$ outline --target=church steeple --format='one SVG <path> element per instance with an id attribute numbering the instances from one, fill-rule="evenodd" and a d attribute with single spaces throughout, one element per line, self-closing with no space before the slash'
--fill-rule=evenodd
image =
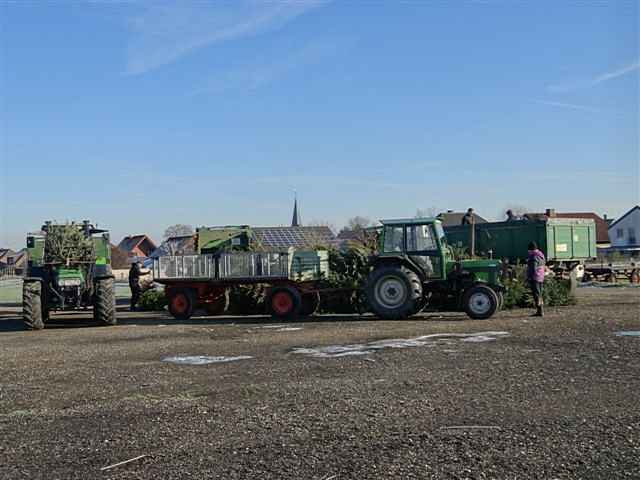
<path id="1" fill-rule="evenodd" d="M 298 214 L 297 198 L 297 194 L 295 194 L 294 199 L 294 204 L 292 221 L 291 226 L 294 227 L 299 227 L 301 222 L 300 221 L 299 212 Z"/>

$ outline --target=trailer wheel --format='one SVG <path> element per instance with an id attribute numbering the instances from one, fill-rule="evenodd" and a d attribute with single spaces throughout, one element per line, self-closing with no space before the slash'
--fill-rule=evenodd
<path id="1" fill-rule="evenodd" d="M 488 319 L 497 311 L 499 302 L 496 292 L 488 286 L 479 284 L 472 287 L 465 292 L 463 298 L 463 303 L 465 312 L 471 319 Z"/>
<path id="2" fill-rule="evenodd" d="M 276 318 L 285 319 L 290 319 L 294 317 L 300 312 L 302 301 L 300 293 L 294 288 L 287 286 L 273 288 L 270 293 L 267 302 L 271 315 Z"/>
<path id="3" fill-rule="evenodd" d="M 302 295 L 302 301 L 300 311 L 300 316 L 309 316 L 315 314 L 319 307 L 320 303 L 320 292 L 313 292 L 311 293 L 306 293 Z"/>
<path id="4" fill-rule="evenodd" d="M 169 311 L 174 318 L 180 320 L 188 320 L 193 314 L 195 306 L 195 296 L 193 290 L 186 288 L 179 288 L 171 291 L 169 302 Z"/>
<path id="5" fill-rule="evenodd" d="M 25 281 L 23 284 L 23 321 L 27 329 L 34 330 L 40 330 L 44 328 L 42 301 L 42 284 L 38 281 Z"/>
<path id="6" fill-rule="evenodd" d="M 367 299 L 372 311 L 381 318 L 394 320 L 407 318 L 416 313 L 418 305 L 422 300 L 423 295 L 421 282 L 415 272 L 398 265 L 380 266 L 372 271 L 368 277 L 366 289 Z"/>
<path id="7" fill-rule="evenodd" d="M 116 314 L 116 308 L 114 282 L 114 278 L 103 278 L 95 281 L 95 293 L 93 309 L 94 320 L 103 325 L 114 325 L 117 323 Z"/>

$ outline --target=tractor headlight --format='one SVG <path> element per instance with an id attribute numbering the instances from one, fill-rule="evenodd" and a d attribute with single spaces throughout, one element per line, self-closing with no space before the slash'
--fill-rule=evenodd
<path id="1" fill-rule="evenodd" d="M 58 283 L 60 287 L 77 287 L 81 285 L 81 280 L 79 279 L 60 279 Z"/>

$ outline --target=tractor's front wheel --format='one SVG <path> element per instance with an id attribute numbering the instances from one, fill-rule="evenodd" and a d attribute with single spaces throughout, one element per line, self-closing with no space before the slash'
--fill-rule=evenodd
<path id="1" fill-rule="evenodd" d="M 378 316 L 384 319 L 402 319 L 407 318 L 417 312 L 423 296 L 422 285 L 416 273 L 404 267 L 403 266 L 382 266 L 375 269 L 369 276 L 366 288 L 367 299 L 372 311 Z"/>
<path id="2" fill-rule="evenodd" d="M 486 285 L 475 285 L 466 291 L 463 298 L 463 304 L 466 314 L 473 319 L 488 319 L 498 310 L 499 304 L 499 298 L 495 291 Z"/>
<path id="3" fill-rule="evenodd" d="M 38 281 L 25 281 L 23 284 L 23 321 L 27 329 L 32 330 L 40 330 L 44 328 L 42 301 L 42 283 Z"/>
<path id="4" fill-rule="evenodd" d="M 117 324 L 116 311 L 115 286 L 113 278 L 103 278 L 95 280 L 95 292 L 93 310 L 94 320 L 100 324 L 105 325 L 113 325 Z"/>

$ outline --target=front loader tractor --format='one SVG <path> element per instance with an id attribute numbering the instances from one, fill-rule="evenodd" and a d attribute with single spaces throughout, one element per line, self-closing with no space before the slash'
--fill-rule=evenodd
<path id="1" fill-rule="evenodd" d="M 407 318 L 425 309 L 463 311 L 472 319 L 487 319 L 502 307 L 504 288 L 500 282 L 501 262 L 496 260 L 468 260 L 456 261 L 448 244 L 440 220 L 427 218 L 384 220 L 380 237 L 379 254 L 372 258 L 371 269 L 366 286 L 367 299 L 371 310 L 380 317 L 386 319 L 400 319 Z"/>
<path id="2" fill-rule="evenodd" d="M 85 309 L 93 306 L 94 321 L 104 325 L 112 325 L 116 324 L 115 307 L 115 286 L 111 268 L 110 244 L 108 231 L 96 228 L 87 221 L 82 223 L 54 224 L 47 221 L 39 234 L 28 234 L 27 240 L 28 260 L 28 272 L 23 284 L 23 320 L 28 329 L 38 330 L 43 328 L 48 320 L 52 311 L 63 311 Z"/>

